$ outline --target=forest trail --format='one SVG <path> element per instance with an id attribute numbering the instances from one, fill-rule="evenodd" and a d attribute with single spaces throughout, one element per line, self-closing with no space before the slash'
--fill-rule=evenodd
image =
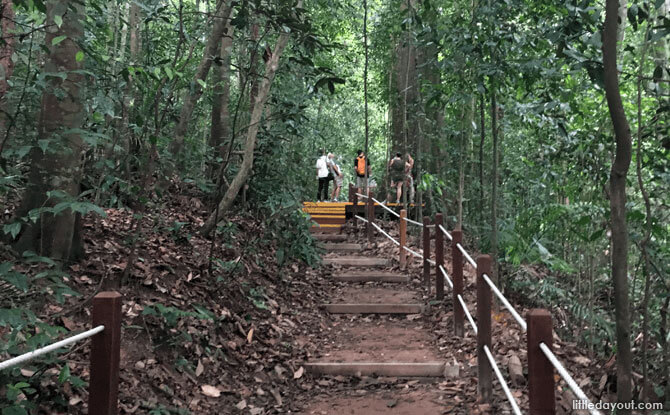
<path id="1" fill-rule="evenodd" d="M 378 247 L 343 238 L 331 241 L 336 234 L 318 232 L 315 236 L 326 250 L 323 258 L 330 280 L 328 303 L 314 306 L 324 308 L 328 313 L 328 320 L 321 333 L 315 334 L 320 349 L 304 364 L 306 371 L 314 376 L 314 381 L 323 387 L 334 378 L 336 387 L 345 377 L 361 380 L 352 388 L 337 388 L 329 393 L 315 397 L 302 413 L 307 414 L 427 414 L 460 413 L 452 412 L 462 399 L 448 399 L 445 388 L 452 387 L 452 393 L 463 393 L 463 388 L 453 388 L 448 379 L 458 377 L 460 367 L 453 358 L 445 359 L 452 351 L 442 351 L 429 321 L 430 308 L 429 299 L 418 278 L 412 278 L 412 269 L 401 272 L 393 269 L 388 250 L 378 251 Z"/>

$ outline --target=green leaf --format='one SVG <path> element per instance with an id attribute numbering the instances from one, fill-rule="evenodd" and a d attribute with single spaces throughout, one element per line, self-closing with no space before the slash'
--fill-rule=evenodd
<path id="1" fill-rule="evenodd" d="M 62 16 L 58 15 L 55 15 L 54 17 L 54 21 L 59 29 L 60 28 L 62 27 L 63 21 Z"/>
<path id="2" fill-rule="evenodd" d="M 58 36 L 54 38 L 53 38 L 51 43 L 53 47 L 54 46 L 57 45 L 67 38 L 67 36 L 63 35 L 59 36 Z"/>
<path id="3" fill-rule="evenodd" d="M 206 88 L 206 84 L 202 79 L 198 79 L 197 81 L 203 89 Z"/>
<path id="4" fill-rule="evenodd" d="M 16 405 L 12 405 L 14 406 L 7 407 L 2 409 L 2 415 L 28 415 L 28 413 L 24 407 Z"/>
<path id="5" fill-rule="evenodd" d="M 76 62 L 80 62 L 83 61 L 84 57 L 84 55 L 83 51 L 78 51 L 75 56 Z"/>
<path id="6" fill-rule="evenodd" d="M 63 384 L 64 383 L 69 380 L 70 376 L 70 371 L 69 367 L 66 363 L 61 370 L 58 379 L 59 383 Z"/>
<path id="7" fill-rule="evenodd" d="M 174 74 L 170 67 L 164 67 L 164 70 L 169 79 L 172 80 L 174 76 Z"/>
<path id="8" fill-rule="evenodd" d="M 14 286 L 20 290 L 24 292 L 28 292 L 28 280 L 26 275 L 16 272 L 12 272 L 5 275 L 4 274 L 1 278 Z"/>
<path id="9" fill-rule="evenodd" d="M 14 240 L 19 233 L 21 229 L 22 224 L 19 222 L 15 222 L 13 223 L 4 225 L 3 228 L 3 232 L 6 234 L 10 234 Z"/>

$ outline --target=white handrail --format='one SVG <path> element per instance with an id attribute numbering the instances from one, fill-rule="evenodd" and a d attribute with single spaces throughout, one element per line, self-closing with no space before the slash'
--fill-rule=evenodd
<path id="1" fill-rule="evenodd" d="M 457 246 L 466 259 L 475 269 L 476 270 L 477 269 L 477 265 L 473 258 L 470 256 L 461 244 L 462 243 L 458 243 Z"/>
<path id="2" fill-rule="evenodd" d="M 406 217 L 403 218 L 403 219 L 408 222 L 416 225 L 419 226 L 423 227 L 423 224 L 419 222 L 412 220 Z"/>
<path id="3" fill-rule="evenodd" d="M 356 193 L 357 196 L 364 198 L 368 198 L 368 197 L 367 195 L 359 194 L 361 193 Z"/>
<path id="4" fill-rule="evenodd" d="M 442 265 L 440 265 L 439 268 L 443 275 L 446 280 L 451 288 L 452 290 L 453 288 L 453 284 L 448 275 L 446 271 Z"/>
<path id="5" fill-rule="evenodd" d="M 354 215 L 356 218 L 366 223 L 368 222 L 368 220 L 358 215 Z"/>
<path id="6" fill-rule="evenodd" d="M 374 198 L 372 198 L 373 201 L 381 206 L 386 210 L 397 217 L 400 217 L 400 215 L 388 207 L 383 203 Z"/>
<path id="7" fill-rule="evenodd" d="M 547 358 L 552 364 L 570 388 L 575 394 L 580 401 L 591 403 L 591 402 L 579 386 L 551 350 L 545 343 L 540 343 L 539 346 Z M 593 415 L 602 415 L 602 413 L 594 408 L 588 411 Z"/>
<path id="8" fill-rule="evenodd" d="M 17 365 L 61 348 L 92 336 L 103 331 L 105 327 L 101 325 L 94 328 L 49 345 L 15 357 L 2 362 L 0 362 L 0 371 Z"/>
<path id="9" fill-rule="evenodd" d="M 436 264 L 436 262 L 435 261 L 430 259 L 426 259 L 427 262 L 431 265 L 435 266 Z"/>
<path id="10" fill-rule="evenodd" d="M 411 254 L 416 257 L 421 258 L 423 259 L 423 255 L 420 254 L 415 251 L 412 250 L 406 246 L 403 246 L 403 248 Z"/>
<path id="11" fill-rule="evenodd" d="M 382 228 L 375 223 L 373 221 L 372 224 L 378 231 L 384 235 L 389 239 L 396 245 L 398 246 L 401 244 L 382 229 Z"/>
<path id="12" fill-rule="evenodd" d="M 485 344 L 483 348 L 494 371 L 501 385 L 506 396 L 512 407 L 513 411 L 516 415 L 523 415 L 505 380 L 502 375 L 498 366 L 494 358 L 487 345 Z"/>
<path id="13" fill-rule="evenodd" d="M 527 323 L 518 313 L 496 286 L 492 281 L 487 274 L 483 274 L 484 279 L 491 288 L 496 295 L 501 301 L 512 315 L 517 322 L 521 327 L 524 332 L 527 331 Z"/>
<path id="14" fill-rule="evenodd" d="M 453 241 L 453 236 L 441 225 L 439 225 L 440 230 L 445 234 L 450 241 Z"/>
<path id="15" fill-rule="evenodd" d="M 458 295 L 458 299 L 461 305 L 463 310 L 474 331 L 475 335 L 479 334 L 478 333 L 478 328 L 467 307 L 461 295 L 459 293 Z"/>

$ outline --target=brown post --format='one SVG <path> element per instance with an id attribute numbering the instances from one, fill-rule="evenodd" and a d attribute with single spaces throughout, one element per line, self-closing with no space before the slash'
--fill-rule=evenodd
<path id="1" fill-rule="evenodd" d="M 553 337 L 552 334 L 552 317 L 550 311 L 543 309 L 532 309 L 527 314 L 527 322 L 528 326 L 527 335 L 528 369 L 529 405 L 529 415 L 556 415 L 554 375 L 554 369 L 551 363 L 543 353 L 539 346 L 541 343 L 545 343 L 551 350 Z"/>
<path id="2" fill-rule="evenodd" d="M 404 208 L 400 211 L 399 224 L 399 257 L 400 267 L 402 270 L 406 269 L 406 253 L 404 248 L 406 244 L 406 235 L 407 223 L 404 219 L 406 218 L 407 212 Z"/>
<path id="3" fill-rule="evenodd" d="M 462 240 L 462 230 L 454 230 L 452 233 L 452 280 L 454 287 L 453 286 L 452 298 L 454 310 L 454 334 L 459 337 L 464 337 L 464 312 L 457 296 L 463 294 L 463 256 L 457 246 Z"/>
<path id="4" fill-rule="evenodd" d="M 348 202 L 353 202 L 354 198 L 355 190 L 353 183 L 350 182 L 348 188 L 349 189 L 348 194 Z"/>
<path id="5" fill-rule="evenodd" d="M 355 215 L 358 215 L 358 199 L 357 190 L 355 187 L 353 190 L 353 204 L 352 208 L 353 214 L 353 220 L 354 228 L 356 228 L 357 230 L 358 224 L 358 220 Z"/>
<path id="6" fill-rule="evenodd" d="M 440 228 L 443 222 L 443 214 L 437 213 L 435 219 L 435 240 L 436 262 L 435 270 L 436 278 L 436 300 L 444 300 L 444 277 L 439 268 L 440 266 L 444 266 L 444 236 Z"/>
<path id="7" fill-rule="evenodd" d="M 428 216 L 424 216 L 423 219 L 423 271 L 424 283 L 427 289 L 430 291 L 430 263 L 427 261 L 430 259 L 431 255 L 430 226 L 430 220 Z"/>
<path id="8" fill-rule="evenodd" d="M 374 196 L 373 192 L 368 189 L 367 196 L 368 196 L 367 201 L 367 206 L 366 219 L 368 219 L 367 228 L 367 232 L 368 242 L 371 243 L 373 242 L 373 229 L 374 231 L 373 225 L 375 217 L 375 209 L 374 202 L 372 199 Z"/>
<path id="9" fill-rule="evenodd" d="M 93 328 L 103 324 L 104 330 L 91 338 L 89 401 L 88 413 L 98 415 L 118 415 L 118 393 L 121 331 L 121 310 L 122 296 L 116 292 L 101 292 L 93 298 L 92 322 Z"/>
<path id="10" fill-rule="evenodd" d="M 484 402 L 490 402 L 492 395 L 492 370 L 486 354 L 484 350 L 484 345 L 491 349 L 491 312 L 492 296 L 490 287 L 483 278 L 483 274 L 491 275 L 492 263 L 492 257 L 489 255 L 480 255 L 477 259 L 477 325 L 478 329 L 477 340 L 478 374 L 478 391 L 480 399 Z"/>

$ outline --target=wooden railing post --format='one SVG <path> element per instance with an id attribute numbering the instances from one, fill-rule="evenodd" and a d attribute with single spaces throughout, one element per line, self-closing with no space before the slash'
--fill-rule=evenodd
<path id="1" fill-rule="evenodd" d="M 368 219 L 367 228 L 367 232 L 368 242 L 371 243 L 373 242 L 373 225 L 375 217 L 375 210 L 374 201 L 372 200 L 374 196 L 373 192 L 368 189 L 367 196 L 367 206 L 366 219 Z"/>
<path id="2" fill-rule="evenodd" d="M 348 188 L 348 202 L 353 202 L 354 200 L 355 188 L 353 184 L 353 183 L 350 182 Z"/>
<path id="3" fill-rule="evenodd" d="M 116 415 L 118 411 L 118 393 L 121 331 L 121 310 L 122 296 L 116 292 L 103 292 L 98 294 L 93 299 L 92 322 L 93 328 L 103 324 L 104 330 L 92 337 L 90 360 L 90 376 L 88 413 L 98 415 Z"/>
<path id="4" fill-rule="evenodd" d="M 424 216 L 423 219 L 423 271 L 424 283 L 427 289 L 430 291 L 431 284 L 430 277 L 430 263 L 428 262 L 431 256 L 430 228 L 430 219 L 428 216 Z"/>
<path id="5" fill-rule="evenodd" d="M 528 370 L 529 410 L 530 415 L 556 415 L 554 373 L 554 369 L 551 363 L 546 357 L 540 348 L 540 343 L 545 343 L 551 350 L 553 337 L 552 332 L 552 317 L 550 311 L 543 309 L 532 309 L 527 314 L 527 322 L 528 326 L 527 335 Z"/>
<path id="6" fill-rule="evenodd" d="M 453 288 L 452 297 L 454 312 L 454 334 L 459 337 L 464 337 L 464 312 L 457 297 L 463 294 L 463 256 L 457 246 L 462 240 L 462 230 L 454 230 L 452 233 L 452 244 L 451 248 L 452 258 L 452 270 Z"/>
<path id="7" fill-rule="evenodd" d="M 477 325 L 478 329 L 477 340 L 478 376 L 478 392 L 480 399 L 484 402 L 490 402 L 492 395 L 492 370 L 486 354 L 484 350 L 484 345 L 491 349 L 491 312 L 492 296 L 490 287 L 483 278 L 483 274 L 491 275 L 492 263 L 492 257 L 489 255 L 480 255 L 477 259 Z"/>
<path id="8" fill-rule="evenodd" d="M 400 269 L 406 269 L 406 253 L 404 248 L 406 244 L 406 235 L 407 223 L 404 219 L 406 218 L 407 212 L 404 208 L 400 211 L 399 224 L 399 255 Z"/>
<path id="9" fill-rule="evenodd" d="M 358 216 L 358 200 L 357 189 L 353 187 L 353 204 L 352 208 L 353 214 L 353 221 L 354 227 L 357 231 L 358 225 L 358 220 L 356 216 L 357 214 Z"/>
<path id="10" fill-rule="evenodd" d="M 435 219 L 435 240 L 436 262 L 435 270 L 436 278 L 435 282 L 436 292 L 436 300 L 444 300 L 444 277 L 439 268 L 440 266 L 444 266 L 444 236 L 440 228 L 443 222 L 443 217 L 441 213 L 437 213 Z"/>

